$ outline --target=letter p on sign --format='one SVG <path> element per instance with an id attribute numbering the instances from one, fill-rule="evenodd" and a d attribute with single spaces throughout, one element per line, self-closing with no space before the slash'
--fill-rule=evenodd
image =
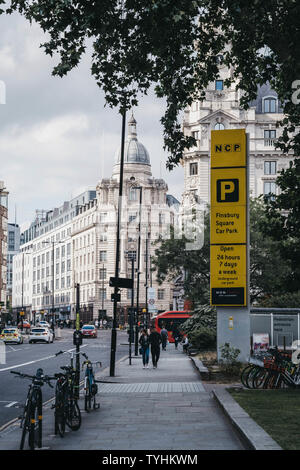
<path id="1" fill-rule="evenodd" d="M 225 202 L 223 203 L 232 202 L 238 202 L 239 198 L 239 180 L 237 179 L 230 179 L 224 180 L 226 179 L 220 179 L 218 180 L 217 181 L 217 202 Z"/>

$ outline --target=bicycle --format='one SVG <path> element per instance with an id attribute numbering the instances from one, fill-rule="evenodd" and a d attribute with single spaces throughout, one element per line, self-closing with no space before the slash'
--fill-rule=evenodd
<path id="1" fill-rule="evenodd" d="M 86 365 L 85 375 L 84 382 L 84 386 L 85 396 L 84 394 L 85 402 L 85 412 L 89 412 L 92 406 L 92 400 L 93 402 L 93 409 L 99 409 L 100 405 L 99 403 L 96 403 L 96 395 L 98 391 L 97 382 L 94 375 L 93 365 L 98 365 L 98 363 L 101 368 L 103 364 L 99 361 L 93 363 L 89 360 L 87 355 L 84 353 L 82 353 L 86 360 L 82 364 L 82 369 Z"/>
<path id="2" fill-rule="evenodd" d="M 55 391 L 55 403 L 53 407 L 55 410 L 55 434 L 59 434 L 62 438 L 65 433 L 65 424 L 74 431 L 78 430 L 81 425 L 81 414 L 77 400 L 77 395 L 75 389 L 77 388 L 76 381 L 76 371 L 74 368 L 74 355 L 79 354 L 68 351 L 60 351 L 55 355 L 57 356 L 61 354 L 67 353 L 71 355 L 71 362 L 70 366 L 61 366 L 62 371 L 64 369 L 64 373 L 55 374 L 55 378 L 57 379 Z"/>
<path id="3" fill-rule="evenodd" d="M 43 369 L 39 368 L 34 376 L 15 371 L 10 371 L 11 373 L 23 378 L 27 378 L 33 380 L 29 387 L 22 417 L 20 427 L 22 428 L 22 432 L 20 446 L 20 450 L 23 450 L 26 436 L 28 432 L 28 443 L 30 450 L 34 450 L 35 446 L 42 448 L 42 420 L 43 416 L 42 411 L 42 392 L 41 387 L 46 383 L 53 388 L 50 382 L 52 378 L 47 376 L 44 376 Z"/>

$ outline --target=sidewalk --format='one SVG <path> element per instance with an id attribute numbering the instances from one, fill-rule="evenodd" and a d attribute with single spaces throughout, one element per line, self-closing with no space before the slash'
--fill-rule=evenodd
<path id="1" fill-rule="evenodd" d="M 243 445 L 219 406 L 211 394 L 205 390 L 199 378 L 199 374 L 193 365 L 191 359 L 182 353 L 181 349 L 176 351 L 173 344 L 169 344 L 167 351 L 162 351 L 157 370 L 153 368 L 150 360 L 150 369 L 143 369 L 141 358 L 133 358 L 131 367 L 127 356 L 116 364 L 116 377 L 110 378 L 108 369 L 96 377 L 106 382 L 98 384 L 99 390 L 98 399 L 101 405 L 99 410 L 93 410 L 89 413 L 82 412 L 82 427 L 77 431 L 68 431 L 63 439 L 54 435 L 54 420 L 51 402 L 44 406 L 43 431 L 43 448 L 55 450 L 199 450 L 244 450 Z M 0 450 L 9 450 L 18 449 L 21 431 L 17 422 L 0 432 Z M 83 400 L 80 399 L 80 409 L 83 410 Z"/>

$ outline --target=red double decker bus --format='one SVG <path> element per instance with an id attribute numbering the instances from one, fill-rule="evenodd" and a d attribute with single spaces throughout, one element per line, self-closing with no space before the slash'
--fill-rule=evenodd
<path id="1" fill-rule="evenodd" d="M 187 319 L 191 317 L 191 311 L 167 311 L 157 315 L 157 316 L 152 319 L 153 326 L 155 327 L 156 331 L 160 333 L 162 328 L 165 327 L 168 332 L 168 338 L 169 342 L 174 342 L 172 332 L 176 326 L 180 332 L 180 325 L 186 321 Z"/>

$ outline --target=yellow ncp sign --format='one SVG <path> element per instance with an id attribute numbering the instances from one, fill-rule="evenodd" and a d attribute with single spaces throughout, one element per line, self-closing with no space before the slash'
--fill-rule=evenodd
<path id="1" fill-rule="evenodd" d="M 211 254 L 210 258 L 211 264 L 211 304 L 218 306 L 247 306 L 247 201 L 248 197 L 247 188 L 247 140 L 244 128 L 237 130 L 212 131 L 211 140 Z"/>

